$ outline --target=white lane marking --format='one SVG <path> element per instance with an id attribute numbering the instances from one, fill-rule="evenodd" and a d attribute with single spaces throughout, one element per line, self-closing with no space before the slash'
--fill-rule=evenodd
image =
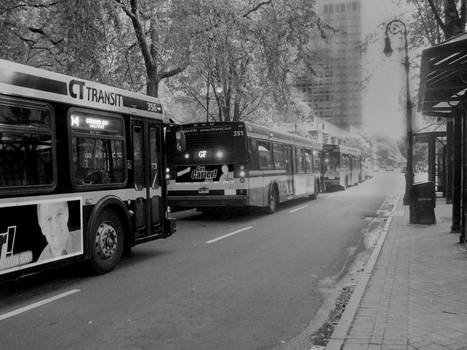
<path id="1" fill-rule="evenodd" d="M 333 198 L 337 196 L 336 194 L 332 194 L 324 198 L 327 199 Z"/>
<path id="2" fill-rule="evenodd" d="M 207 244 L 213 243 L 215 242 L 231 236 L 236 234 L 250 229 L 254 227 L 253 226 L 249 226 L 244 228 L 243 228 L 227 234 L 216 238 L 205 242 Z"/>
<path id="3" fill-rule="evenodd" d="M 306 205 L 304 206 L 295 208 L 289 211 L 290 213 L 294 213 L 295 212 L 303 209 L 308 207 L 308 205 Z"/>
<path id="4" fill-rule="evenodd" d="M 60 294 L 40 301 L 26 306 L 1 315 L 0 316 L 0 321 L 15 316 L 33 309 L 44 305 L 65 297 L 79 292 L 82 291 L 79 289 L 74 289 Z"/>

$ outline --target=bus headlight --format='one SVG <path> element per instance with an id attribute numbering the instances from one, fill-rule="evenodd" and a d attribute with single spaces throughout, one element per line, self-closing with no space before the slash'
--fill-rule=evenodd
<path id="1" fill-rule="evenodd" d="M 224 155 L 223 151 L 219 151 L 221 150 L 217 151 L 215 155 L 217 159 L 221 159 L 225 156 Z"/>

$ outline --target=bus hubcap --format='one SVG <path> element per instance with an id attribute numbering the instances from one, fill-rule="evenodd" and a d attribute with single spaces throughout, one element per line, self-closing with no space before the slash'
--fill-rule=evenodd
<path id="1" fill-rule="evenodd" d="M 104 259 L 108 259 L 113 256 L 117 249 L 118 242 L 117 233 L 113 226 L 105 223 L 102 223 L 99 227 L 97 231 L 96 239 L 95 243 L 97 248 L 97 253 L 100 257 Z"/>

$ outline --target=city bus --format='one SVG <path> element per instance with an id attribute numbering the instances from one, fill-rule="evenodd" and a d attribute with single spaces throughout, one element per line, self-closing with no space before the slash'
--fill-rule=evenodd
<path id="1" fill-rule="evenodd" d="M 182 124 L 186 142 L 185 151 L 168 150 L 168 195 L 169 205 L 175 209 L 197 208 L 202 211 L 209 211 L 217 208 L 238 207 L 259 207 L 272 214 L 279 203 L 304 196 L 317 197 L 323 185 L 321 158 L 322 145 L 310 139 L 292 134 L 275 130 L 245 122 L 211 122 Z"/>
<path id="2" fill-rule="evenodd" d="M 343 145 L 327 144 L 323 144 L 324 160 L 324 178 L 326 189 L 336 188 L 345 189 L 349 186 L 355 185 L 363 181 L 362 172 L 362 159 L 361 150 L 351 147 Z"/>
<path id="3" fill-rule="evenodd" d="M 114 268 L 124 253 L 129 253 L 133 245 L 155 239 L 169 237 L 175 230 L 175 221 L 168 217 L 165 174 L 166 148 L 177 147 L 175 138 L 166 141 L 164 112 L 158 99 L 85 80 L 7 61 L 0 59 L 0 278 L 4 279 L 37 272 L 69 263 L 85 260 L 96 273 L 104 273 Z"/>

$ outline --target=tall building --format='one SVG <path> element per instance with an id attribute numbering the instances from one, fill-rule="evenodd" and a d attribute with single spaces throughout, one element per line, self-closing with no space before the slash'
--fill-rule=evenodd
<path id="1" fill-rule="evenodd" d="M 361 87 L 362 79 L 361 26 L 361 15 L 360 0 L 317 0 L 317 11 L 322 20 L 334 28 L 335 32 L 322 49 L 325 58 L 318 77 L 302 77 L 298 80 L 296 85 L 304 92 L 306 100 L 314 110 L 317 117 L 332 123 L 342 128 L 348 129 L 352 126 L 357 127 L 361 126 L 362 120 L 362 94 Z"/>

